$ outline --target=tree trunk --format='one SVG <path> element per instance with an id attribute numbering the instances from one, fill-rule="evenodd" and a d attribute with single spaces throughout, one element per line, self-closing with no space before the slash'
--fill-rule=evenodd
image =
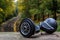
<path id="1" fill-rule="evenodd" d="M 53 17 L 56 21 L 57 19 L 56 13 L 57 9 L 57 0 L 52 0 L 53 4 L 52 10 L 53 12 Z"/>

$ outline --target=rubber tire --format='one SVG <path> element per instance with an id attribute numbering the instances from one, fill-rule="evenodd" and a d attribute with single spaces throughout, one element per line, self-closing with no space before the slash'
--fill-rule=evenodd
<path id="1" fill-rule="evenodd" d="M 35 26 L 32 21 L 31 19 L 27 18 L 26 18 L 22 20 L 19 27 L 19 32 L 20 30 L 21 35 L 27 38 L 31 37 L 35 32 Z M 27 35 L 22 34 L 22 31 L 21 33 L 20 27 L 23 22 L 28 22 L 30 26 L 31 30 L 30 31 Z"/>
<path id="2" fill-rule="evenodd" d="M 54 30 L 48 30 L 42 27 L 40 29 L 44 31 L 49 34 L 50 34 L 54 33 L 57 29 L 57 24 L 55 28 L 54 26 Z"/>
<path id="3" fill-rule="evenodd" d="M 55 29 L 51 31 L 46 31 L 46 33 L 51 34 L 53 34 L 57 29 L 57 27 L 55 27 Z"/>

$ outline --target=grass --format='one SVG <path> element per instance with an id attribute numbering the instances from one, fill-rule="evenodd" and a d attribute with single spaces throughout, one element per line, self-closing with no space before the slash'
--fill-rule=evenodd
<path id="1" fill-rule="evenodd" d="M 60 20 L 56 22 L 58 23 L 58 26 L 57 31 L 60 32 Z"/>

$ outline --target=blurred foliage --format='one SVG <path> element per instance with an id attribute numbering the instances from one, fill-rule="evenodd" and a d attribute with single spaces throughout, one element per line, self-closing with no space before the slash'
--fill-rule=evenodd
<path id="1" fill-rule="evenodd" d="M 5 21 L 6 21 L 12 17 L 13 17 L 13 14 L 15 13 L 13 13 L 15 9 L 14 8 L 15 6 L 13 2 L 11 1 L 13 0 L 0 0 L 0 23 L 4 22 Z"/>
<path id="2" fill-rule="evenodd" d="M 34 20 L 36 19 L 41 20 L 42 17 L 43 21 L 45 17 L 45 15 L 48 15 L 49 18 L 52 13 L 54 16 L 53 12 L 53 8 L 54 10 L 53 5 L 53 0 L 17 0 L 17 2 L 13 2 L 16 0 L 0 0 L 0 23 L 1 23 L 8 20 L 9 19 L 15 16 L 20 15 L 23 17 L 21 18 L 30 18 Z M 57 5 L 58 5 L 57 8 L 57 13 L 60 13 L 59 9 L 60 11 L 60 0 L 57 0 Z M 56 3 L 55 2 L 55 4 L 56 4 Z M 42 15 L 43 16 L 41 16 L 41 15 Z M 55 0 L 55 1 L 56 1 L 56 0 Z"/>
<path id="3" fill-rule="evenodd" d="M 32 18 L 35 18 L 34 16 L 37 15 L 36 17 L 39 20 L 40 18 L 39 17 L 42 17 L 44 21 L 44 17 L 47 14 L 48 16 L 49 14 L 53 14 L 54 15 L 54 17 L 57 15 L 54 15 L 54 12 L 56 14 L 56 11 L 55 10 L 57 10 L 57 13 L 59 8 L 59 7 L 56 6 L 56 3 L 58 5 L 60 3 L 58 2 L 59 0 L 56 1 L 56 0 L 18 0 L 19 6 L 18 7 L 21 8 L 19 9 L 22 14 L 22 16 L 24 18 L 28 17 L 28 18 L 31 18 L 32 17 Z M 54 10 L 54 9 L 56 9 Z M 41 15 L 43 15 L 41 16 Z M 55 3 L 55 4 L 54 3 Z M 56 6 L 56 7 L 55 6 Z M 55 7 L 55 8 L 54 7 Z M 56 8 L 57 8 L 57 9 Z M 38 16 L 39 15 L 39 16 Z M 34 19 L 33 20 L 34 20 Z"/>
<path id="4" fill-rule="evenodd" d="M 7 21 L 9 19 L 15 16 L 20 15 L 22 18 L 30 18 L 34 20 L 37 20 L 40 21 L 41 19 L 44 20 L 45 18 L 47 18 L 47 17 L 52 17 L 52 15 L 54 15 L 54 13 L 53 12 L 54 10 L 53 9 L 55 9 L 55 8 L 53 8 L 53 4 L 57 4 L 57 9 L 56 10 L 57 10 L 57 12 L 55 12 L 55 15 L 56 13 L 58 14 L 59 13 L 60 14 L 60 0 L 17 0 L 17 2 L 14 2 L 14 0 L 0 0 L 0 23 L 4 22 L 4 21 Z M 57 1 L 57 3 L 53 1 Z M 53 2 L 54 2 L 54 3 Z M 47 15 L 47 16 L 46 16 Z M 56 16 L 56 15 L 55 16 Z"/>
<path id="5" fill-rule="evenodd" d="M 59 32 L 60 30 L 60 21 L 59 20 L 57 21 L 58 25 L 57 31 Z"/>

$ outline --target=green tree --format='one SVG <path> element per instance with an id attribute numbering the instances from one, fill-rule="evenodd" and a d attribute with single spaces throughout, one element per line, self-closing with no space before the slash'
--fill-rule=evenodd
<path id="1" fill-rule="evenodd" d="M 14 12 L 13 14 L 14 9 L 14 5 L 13 0 L 0 0 L 0 16 L 1 14 L 0 20 L 3 20 L 1 21 L 0 21 L 1 23 L 9 19 L 13 16 Z"/>

